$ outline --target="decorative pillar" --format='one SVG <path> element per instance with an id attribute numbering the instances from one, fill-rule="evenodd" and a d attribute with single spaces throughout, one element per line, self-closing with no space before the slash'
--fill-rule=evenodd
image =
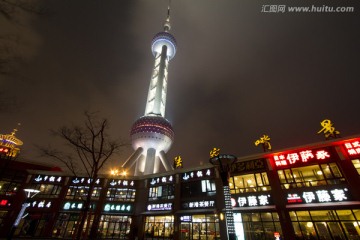
<path id="1" fill-rule="evenodd" d="M 231 196 L 229 186 L 229 171 L 232 165 L 237 159 L 235 156 L 227 154 L 210 154 L 211 158 L 210 158 L 209 162 L 218 168 L 222 182 L 225 207 L 225 209 L 220 212 L 220 215 L 224 214 L 225 218 L 227 233 L 226 239 L 230 240 L 236 240 L 237 238 L 235 232 L 235 227 L 234 222 L 233 211 L 231 201 Z M 218 152 L 218 150 L 214 152 Z M 220 218 L 221 220 L 221 215 Z"/>

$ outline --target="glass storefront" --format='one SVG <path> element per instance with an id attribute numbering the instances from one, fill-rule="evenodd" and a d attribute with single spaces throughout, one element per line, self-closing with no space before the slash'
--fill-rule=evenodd
<path id="1" fill-rule="evenodd" d="M 110 201 L 121 201 L 134 202 L 135 200 L 136 193 L 136 189 L 124 188 L 108 188 L 106 198 Z"/>
<path id="2" fill-rule="evenodd" d="M 234 194 L 248 192 L 252 192 L 267 191 L 271 190 L 271 187 L 269 182 L 268 177 L 266 172 L 260 172 L 262 173 L 249 174 L 241 175 L 230 177 L 229 181 L 229 185 L 231 194 Z"/>
<path id="3" fill-rule="evenodd" d="M 216 187 L 215 180 L 211 179 L 210 180 L 206 180 L 194 181 L 184 183 L 183 182 L 181 187 L 182 189 L 181 194 L 182 198 L 198 197 L 205 196 L 214 196 L 216 193 Z"/>
<path id="4" fill-rule="evenodd" d="M 23 219 L 22 218 L 14 234 L 15 236 L 24 237 L 37 237 L 42 236 L 45 230 L 46 225 L 50 219 L 52 214 L 46 213 L 29 213 L 31 214 L 27 214 Z"/>
<path id="5" fill-rule="evenodd" d="M 347 239 L 354 240 L 360 240 L 360 230 L 359 226 L 360 222 L 360 209 L 347 209 L 345 210 L 325 210 L 303 211 L 293 211 L 289 212 L 297 239 L 303 239 L 310 240 L 314 239 L 329 240 L 335 239 L 336 240 L 343 240 Z"/>
<path id="6" fill-rule="evenodd" d="M 309 187 L 325 185 L 330 185 L 344 183 L 345 180 L 336 163 L 329 163 L 327 164 L 313 165 L 295 168 L 286 169 L 282 170 L 278 170 L 278 175 L 283 189 Z"/>
<path id="7" fill-rule="evenodd" d="M 174 229 L 174 216 L 170 215 L 168 216 L 147 216 L 145 220 L 145 226 L 144 230 L 145 238 L 146 240 L 165 239 L 169 240 L 173 239 Z"/>
<path id="8" fill-rule="evenodd" d="M 352 160 L 352 162 L 359 175 L 360 175 L 360 160 L 358 159 L 354 159 L 356 160 Z"/>
<path id="9" fill-rule="evenodd" d="M 180 239 L 183 240 L 202 239 L 200 240 L 206 239 L 211 240 L 216 239 L 220 239 L 220 234 L 219 219 L 216 214 L 206 214 L 202 215 L 180 216 L 181 223 L 180 230 Z"/>
<path id="10" fill-rule="evenodd" d="M 102 215 L 100 220 L 99 227 L 99 233 L 98 237 L 102 238 L 119 239 L 129 239 L 130 227 L 132 219 L 130 216 L 126 216 L 106 215 Z"/>
<path id="11" fill-rule="evenodd" d="M 80 214 L 78 213 L 60 213 L 58 218 L 54 226 L 52 234 L 52 237 L 59 238 L 72 238 L 74 235 L 76 231 L 77 224 L 79 223 L 80 219 Z M 85 221 L 85 226 L 84 224 L 83 232 L 87 231 L 88 233 L 90 230 L 91 224 L 92 226 L 93 217 L 92 215 L 88 229 L 87 225 L 87 221 Z"/>
<path id="12" fill-rule="evenodd" d="M 274 233 L 277 232 L 282 236 L 282 232 L 279 217 L 276 212 L 253 212 L 251 213 L 234 213 L 234 220 L 236 233 L 238 240 L 250 240 L 254 239 L 269 240 L 274 240 Z"/>

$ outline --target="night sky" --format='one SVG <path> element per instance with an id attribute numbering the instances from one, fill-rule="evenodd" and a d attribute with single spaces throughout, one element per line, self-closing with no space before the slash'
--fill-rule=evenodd
<path id="1" fill-rule="evenodd" d="M 264 134 L 269 134 L 274 151 L 321 141 L 325 138 L 316 134 L 321 128 L 320 121 L 329 118 L 343 137 L 359 134 L 360 110 L 359 106 L 360 74 L 359 60 L 360 52 L 360 5 L 358 0 L 323 1 L 319 0 L 268 0 L 173 0 L 171 4 L 171 31 L 178 43 L 177 55 L 170 62 L 166 117 L 173 125 L 175 132 L 175 140 L 172 148 L 168 153 L 168 160 L 181 155 L 185 167 L 193 167 L 208 162 L 210 148 L 219 147 L 221 152 L 242 156 L 261 152 L 262 148 L 254 146 L 254 141 Z M 48 130 L 81 122 L 85 110 L 100 111 L 100 116 L 108 118 L 111 124 L 111 136 L 123 142 L 130 142 L 130 129 L 134 121 L 144 114 L 147 92 L 154 60 L 150 46 L 153 35 L 162 30 L 167 11 L 168 0 L 114 0 L 110 1 L 90 0 L 46 0 L 41 3 L 48 13 L 40 16 L 19 13 L 19 23 L 10 23 L 0 17 L 1 35 L 14 34 L 20 39 L 17 51 L 21 53 L 22 64 L 9 74 L 1 75 L 1 114 L 0 119 L 1 133 L 9 133 L 21 122 L 17 137 L 24 141 L 21 154 L 22 160 L 56 164 L 47 158 L 40 158 L 35 145 L 61 147 Z M 262 5 L 279 5 L 291 6 L 352 6 L 356 10 L 352 13 L 261 13 Z M 130 146 L 113 158 L 109 166 L 120 166 L 132 152 Z"/>

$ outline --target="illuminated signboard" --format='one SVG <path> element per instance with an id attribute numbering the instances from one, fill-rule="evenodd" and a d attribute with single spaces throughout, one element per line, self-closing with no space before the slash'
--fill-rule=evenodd
<path id="1" fill-rule="evenodd" d="M 277 167 L 281 167 L 294 165 L 300 163 L 305 163 L 309 161 L 324 160 L 328 159 L 331 157 L 330 152 L 328 149 L 318 149 L 316 150 L 306 150 L 284 154 L 277 154 L 273 155 L 273 159 Z"/>
<path id="2" fill-rule="evenodd" d="M 33 200 L 35 201 L 31 201 L 29 207 L 30 208 L 50 208 L 52 205 L 52 201 L 44 200 Z"/>
<path id="3" fill-rule="evenodd" d="M 189 215 L 185 216 L 181 216 L 180 219 L 182 222 L 192 222 L 192 216 L 191 215 L 187 216 Z"/>
<path id="4" fill-rule="evenodd" d="M 150 183 L 151 185 L 164 184 L 169 183 L 173 183 L 174 179 L 173 175 L 169 176 L 166 176 L 154 178 L 151 179 Z"/>
<path id="5" fill-rule="evenodd" d="M 249 171 L 262 170 L 266 171 L 266 164 L 265 159 L 258 159 L 254 160 L 241 162 L 237 162 L 231 165 L 230 170 L 231 173 L 237 174 L 244 173 Z"/>
<path id="6" fill-rule="evenodd" d="M 0 202 L 0 207 L 7 207 L 11 206 L 11 202 L 10 204 L 9 200 L 5 199 L 1 199 Z"/>
<path id="7" fill-rule="evenodd" d="M 357 141 L 349 142 L 344 144 L 348 154 L 351 156 L 360 155 L 360 142 L 358 139 Z"/>
<path id="8" fill-rule="evenodd" d="M 215 201 L 213 200 L 204 200 L 200 201 L 196 201 L 186 202 L 182 203 L 183 208 L 186 209 L 203 208 L 207 208 L 214 207 L 215 205 Z"/>
<path id="9" fill-rule="evenodd" d="M 133 180 L 129 181 L 131 180 L 123 180 L 113 179 L 109 184 L 110 186 L 115 187 L 130 187 L 128 186 L 132 187 L 134 186 L 134 182 Z"/>
<path id="10" fill-rule="evenodd" d="M 84 207 L 84 203 L 82 202 L 65 202 L 63 208 L 63 210 L 80 210 Z M 95 208 L 95 204 L 91 204 L 90 208 Z"/>
<path id="11" fill-rule="evenodd" d="M 223 186 L 224 195 L 225 207 L 225 214 L 227 225 L 227 230 L 229 234 L 235 234 L 235 229 L 233 213 L 231 197 L 229 186 Z"/>
<path id="12" fill-rule="evenodd" d="M 90 184 L 92 180 L 92 178 L 80 178 L 76 177 L 72 179 L 72 184 L 83 185 Z M 95 184 L 98 185 L 100 184 L 100 179 L 96 179 Z"/>
<path id="13" fill-rule="evenodd" d="M 350 198 L 349 193 L 347 188 L 334 188 L 336 189 L 331 189 L 329 190 L 323 189 L 311 191 L 306 191 L 299 193 L 289 193 L 287 197 L 287 201 L 289 204 L 300 203 L 320 203 L 333 202 L 337 202 L 348 201 Z"/>
<path id="14" fill-rule="evenodd" d="M 115 204 L 107 203 L 109 204 L 105 204 L 104 209 L 105 212 L 120 212 L 124 213 L 126 212 L 130 212 L 132 209 L 133 208 L 131 204 Z"/>
<path id="15" fill-rule="evenodd" d="M 42 175 L 37 175 L 39 176 L 34 177 L 33 181 L 38 182 L 42 182 L 55 183 L 59 183 L 63 182 L 63 180 L 64 178 L 60 176 L 43 175 Z"/>
<path id="16" fill-rule="evenodd" d="M 182 179 L 185 181 L 193 179 L 198 179 L 202 178 L 209 177 L 213 176 L 213 169 L 205 169 L 201 170 L 195 171 L 184 173 L 182 175 Z"/>
<path id="17" fill-rule="evenodd" d="M 162 203 L 160 204 L 148 204 L 147 209 L 149 211 L 157 211 L 172 210 L 172 205 L 174 204 L 170 203 Z"/>
<path id="18" fill-rule="evenodd" d="M 255 207 L 271 205 L 272 203 L 271 196 L 269 195 L 250 195 L 248 196 L 241 196 L 236 199 L 232 198 L 232 205 L 235 207 Z"/>

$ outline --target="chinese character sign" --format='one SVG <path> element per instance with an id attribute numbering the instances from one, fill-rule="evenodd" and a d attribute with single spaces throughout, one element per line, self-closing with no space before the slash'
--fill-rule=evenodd
<path id="1" fill-rule="evenodd" d="M 218 156 L 220 153 L 220 149 L 216 148 L 213 148 L 210 152 L 210 158 L 212 158 Z"/>
<path id="2" fill-rule="evenodd" d="M 59 176 L 43 175 L 36 175 L 35 177 L 34 175 L 33 181 L 35 182 L 39 182 L 56 183 L 62 183 L 64 179 L 63 177 Z"/>
<path id="3" fill-rule="evenodd" d="M 183 208 L 185 209 L 202 208 L 206 208 L 215 207 L 215 201 L 213 200 L 204 200 L 202 201 L 196 201 L 186 202 L 182 203 Z"/>
<path id="4" fill-rule="evenodd" d="M 270 137 L 267 135 L 262 135 L 264 136 L 259 138 L 261 139 L 255 141 L 255 146 L 257 146 L 261 144 L 262 144 L 262 145 L 264 152 L 269 151 L 272 149 L 270 142 Z"/>
<path id="5" fill-rule="evenodd" d="M 275 154 L 273 157 L 274 162 L 277 167 L 294 165 L 295 164 L 301 163 L 305 163 L 309 161 L 320 160 L 325 160 L 330 158 L 331 156 L 329 151 L 320 149 L 318 150 L 306 150 L 284 154 Z"/>
<path id="6" fill-rule="evenodd" d="M 328 139 L 330 137 L 337 138 L 340 133 L 339 131 L 335 130 L 335 127 L 333 127 L 333 123 L 331 123 L 331 121 L 327 119 L 326 119 L 321 122 L 320 123 L 323 128 L 319 131 L 318 130 L 318 134 L 322 133 L 323 132 L 326 139 Z"/>
<path id="7" fill-rule="evenodd" d="M 360 142 L 358 139 L 357 141 L 349 142 L 344 144 L 348 154 L 352 156 L 356 155 L 360 155 Z"/>
<path id="8" fill-rule="evenodd" d="M 256 159 L 254 160 L 237 162 L 231 165 L 230 170 L 231 173 L 236 174 L 244 173 L 256 170 L 266 170 L 267 165 L 266 164 L 265 159 Z"/>
<path id="9" fill-rule="evenodd" d="M 341 189 L 335 188 L 337 189 L 321 189 L 314 191 L 305 191 L 301 193 L 289 193 L 287 197 L 287 202 L 291 204 L 296 203 L 318 203 L 337 202 L 348 201 L 350 197 L 349 198 L 348 189 L 346 188 Z"/>
<path id="10" fill-rule="evenodd" d="M 182 163 L 182 159 L 181 156 L 177 156 L 178 157 L 175 157 L 174 162 L 174 166 L 175 170 L 177 168 L 182 168 L 183 167 Z"/>
<path id="11" fill-rule="evenodd" d="M 262 195 L 254 196 L 256 195 L 252 195 L 248 196 L 242 196 L 238 197 L 237 204 L 234 206 L 243 207 L 256 207 L 270 205 L 271 203 L 271 199 L 270 195 Z"/>
<path id="12" fill-rule="evenodd" d="M 204 170 L 200 170 L 189 172 L 187 172 L 182 174 L 182 180 L 185 181 L 193 179 L 203 178 L 207 178 L 213 176 L 213 170 L 211 169 L 202 169 Z"/>

